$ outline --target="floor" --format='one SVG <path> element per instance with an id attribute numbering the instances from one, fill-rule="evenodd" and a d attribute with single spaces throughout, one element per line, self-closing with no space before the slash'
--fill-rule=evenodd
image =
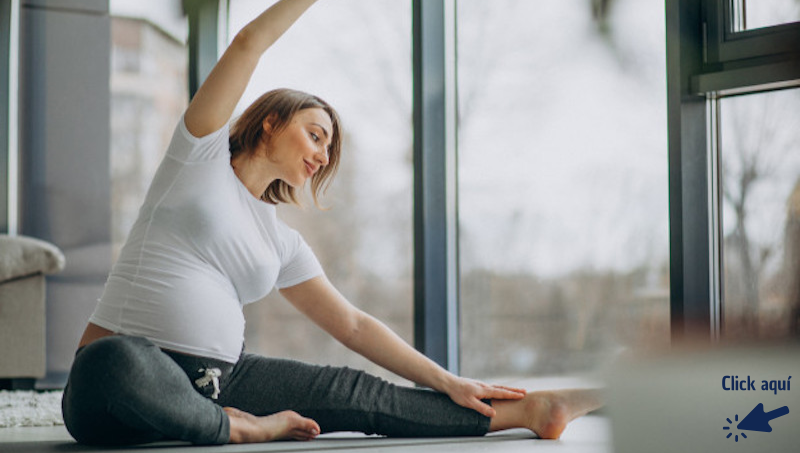
<path id="1" fill-rule="evenodd" d="M 505 453 L 528 452 L 533 448 L 539 453 L 610 453 L 612 449 L 609 422 L 604 416 L 589 415 L 572 422 L 558 441 L 536 439 L 528 430 L 509 430 L 491 434 L 485 437 L 475 438 L 394 439 L 366 436 L 356 433 L 340 433 L 324 435 L 310 442 L 280 442 L 261 444 L 199 447 L 177 442 L 151 444 L 134 448 L 126 448 L 111 450 L 117 452 L 133 452 L 154 451 L 168 453 L 231 453 L 235 452 L 262 453 L 312 451 L 316 452 L 335 451 L 352 451 L 397 453 L 448 452 L 466 453 L 489 452 Z M 77 445 L 63 426 L 50 427 L 0 428 L 0 453 L 34 453 L 106 451 Z"/>

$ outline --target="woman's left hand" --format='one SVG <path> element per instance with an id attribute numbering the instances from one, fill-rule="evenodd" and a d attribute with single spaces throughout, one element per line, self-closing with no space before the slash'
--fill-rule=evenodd
<path id="1" fill-rule="evenodd" d="M 456 403 L 464 407 L 472 409 L 488 417 L 494 417 L 497 413 L 491 406 L 480 400 L 485 399 L 501 399 L 516 400 L 524 398 L 527 392 L 523 389 L 516 388 L 497 385 L 491 385 L 476 380 L 454 376 L 454 380 L 450 382 L 444 392 Z"/>

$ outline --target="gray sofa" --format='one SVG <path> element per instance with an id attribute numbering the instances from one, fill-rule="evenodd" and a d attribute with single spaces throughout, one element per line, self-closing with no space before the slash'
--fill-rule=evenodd
<path id="1" fill-rule="evenodd" d="M 0 384 L 6 384 L 10 382 L 30 382 L 45 375 L 46 369 L 45 300 L 45 275 L 61 271 L 64 266 L 64 255 L 57 247 L 49 243 L 28 237 L 0 235 L 0 380 Z"/>

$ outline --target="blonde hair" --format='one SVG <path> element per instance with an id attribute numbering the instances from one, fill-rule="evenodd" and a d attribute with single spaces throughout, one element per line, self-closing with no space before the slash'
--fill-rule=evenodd
<path id="1" fill-rule="evenodd" d="M 252 153 L 264 137 L 263 122 L 269 116 L 274 133 L 279 132 L 289 124 L 295 113 L 301 110 L 311 108 L 322 108 L 330 117 L 333 128 L 327 164 L 311 177 L 311 192 L 315 205 L 319 207 L 318 197 L 325 193 L 338 169 L 341 151 L 341 129 L 339 115 L 328 103 L 316 96 L 297 90 L 283 88 L 269 91 L 250 105 L 231 127 L 229 134 L 229 145 L 232 158 L 241 153 Z M 262 200 L 272 204 L 285 203 L 302 204 L 298 201 L 296 189 L 282 180 L 274 180 L 261 196 Z"/>

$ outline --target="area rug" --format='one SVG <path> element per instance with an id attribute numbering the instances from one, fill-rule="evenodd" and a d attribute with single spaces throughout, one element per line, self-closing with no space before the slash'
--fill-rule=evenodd
<path id="1" fill-rule="evenodd" d="M 0 391 L 0 428 L 12 427 L 43 426 L 63 425 L 63 419 L 61 413 L 61 403 L 62 391 L 41 392 L 31 391 Z"/>

